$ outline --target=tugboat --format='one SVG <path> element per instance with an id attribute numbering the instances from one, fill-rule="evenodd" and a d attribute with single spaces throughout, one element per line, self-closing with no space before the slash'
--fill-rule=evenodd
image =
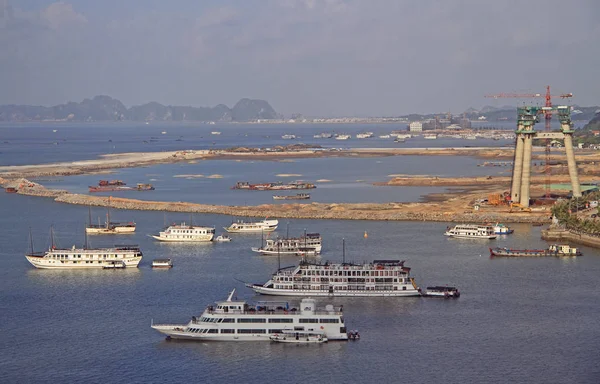
<path id="1" fill-rule="evenodd" d="M 504 247 L 489 248 L 490 252 L 490 256 L 495 257 L 541 257 L 550 256 L 559 257 L 582 256 L 582 252 L 577 248 L 566 245 L 560 245 L 554 244 L 545 249 L 511 249 Z"/>

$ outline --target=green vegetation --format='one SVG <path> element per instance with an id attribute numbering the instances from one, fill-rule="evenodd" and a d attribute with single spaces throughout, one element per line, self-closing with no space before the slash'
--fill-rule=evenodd
<path id="1" fill-rule="evenodd" d="M 559 224 L 572 231 L 596 236 L 600 235 L 600 218 L 592 218 L 591 214 L 583 216 L 578 214 L 579 211 L 586 210 L 590 201 L 596 201 L 600 200 L 600 192 L 594 192 L 580 198 L 573 198 L 569 200 L 563 200 L 556 202 L 552 208 L 552 213 L 557 219 Z M 593 213 L 600 214 L 600 207 L 595 209 Z"/>

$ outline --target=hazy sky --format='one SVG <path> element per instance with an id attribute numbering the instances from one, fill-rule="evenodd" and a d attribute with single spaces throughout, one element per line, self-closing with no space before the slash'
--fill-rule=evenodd
<path id="1" fill-rule="evenodd" d="M 242 97 L 266 99 L 281 114 L 302 113 L 309 116 L 370 115 L 396 115 L 414 112 L 462 111 L 471 106 L 518 104 L 518 100 L 484 100 L 483 94 L 502 92 L 543 92 L 548 83 L 557 92 L 574 92 L 574 104 L 600 105 L 600 0 L 187 0 L 0 0 L 0 104 L 30 104 L 53 105 L 106 93 L 130 106 L 152 101 L 175 105 L 213 106 L 222 103 L 231 106 Z"/>

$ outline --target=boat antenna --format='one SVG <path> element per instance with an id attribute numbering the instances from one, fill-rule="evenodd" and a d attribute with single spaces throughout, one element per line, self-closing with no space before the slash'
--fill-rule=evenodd
<path id="1" fill-rule="evenodd" d="M 84 236 L 85 240 L 84 249 L 88 250 L 88 241 L 87 230 L 86 232 L 84 228 Z"/>
<path id="2" fill-rule="evenodd" d="M 345 264 L 345 238 L 343 238 L 342 241 L 342 247 L 343 263 L 341 264 Z"/>
<path id="3" fill-rule="evenodd" d="M 289 221 L 287 222 L 286 231 L 286 238 L 290 239 L 289 238 Z"/>
<path id="4" fill-rule="evenodd" d="M 88 221 L 90 226 L 92 225 L 91 210 L 91 206 L 88 206 Z"/>
<path id="5" fill-rule="evenodd" d="M 264 248 L 264 228 L 261 228 L 261 249 Z"/>

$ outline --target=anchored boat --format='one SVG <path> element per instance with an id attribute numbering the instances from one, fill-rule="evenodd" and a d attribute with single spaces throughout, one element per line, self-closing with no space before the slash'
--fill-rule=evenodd
<path id="1" fill-rule="evenodd" d="M 307 233 L 300 237 L 281 238 L 273 239 L 267 239 L 265 244 L 259 248 L 253 247 L 251 251 L 266 255 L 293 255 L 302 256 L 306 255 L 315 256 L 321 254 L 322 244 L 322 236 L 318 233 Z"/>
<path id="2" fill-rule="evenodd" d="M 513 249 L 497 247 L 495 248 L 490 248 L 490 255 L 497 257 L 540 257 L 551 256 L 558 257 L 581 256 L 583 255 L 579 249 L 568 245 L 560 245 L 554 244 L 545 249 Z"/>
<path id="3" fill-rule="evenodd" d="M 305 331 L 293 330 L 282 330 L 282 332 L 270 336 L 270 340 L 275 342 L 282 343 L 307 344 L 319 344 L 327 342 L 328 340 L 323 331 Z"/>
<path id="4" fill-rule="evenodd" d="M 151 324 L 152 328 L 166 335 L 168 339 L 180 339 L 204 341 L 270 341 L 276 335 L 281 335 L 289 331 L 302 332 L 322 333 L 323 338 L 329 340 L 348 340 L 348 337 L 341 306 L 335 307 L 330 304 L 322 308 L 318 308 L 314 299 L 305 298 L 300 302 L 299 307 L 291 307 L 288 302 L 258 302 L 253 305 L 233 297 L 236 290 L 232 290 L 226 300 L 217 302 L 213 305 L 208 306 L 199 317 L 194 316 L 187 324 Z"/>
<path id="5" fill-rule="evenodd" d="M 445 233 L 446 236 L 460 238 L 487 239 L 494 239 L 498 236 L 494 232 L 494 227 L 487 225 L 460 224 L 459 224 L 452 228 L 448 227 Z"/>
<path id="6" fill-rule="evenodd" d="M 223 227 L 227 232 L 234 233 L 251 233 L 272 232 L 276 230 L 278 225 L 278 220 L 268 220 L 266 219 L 261 221 L 255 222 L 248 222 L 240 221 L 234 222 L 228 227 Z"/>
<path id="7" fill-rule="evenodd" d="M 151 235 L 154 239 L 165 242 L 208 242 L 212 241 L 215 233 L 215 228 L 203 226 L 196 226 L 183 222 L 177 225 L 175 224 L 170 226 L 163 231 L 160 231 L 158 235 Z"/>

